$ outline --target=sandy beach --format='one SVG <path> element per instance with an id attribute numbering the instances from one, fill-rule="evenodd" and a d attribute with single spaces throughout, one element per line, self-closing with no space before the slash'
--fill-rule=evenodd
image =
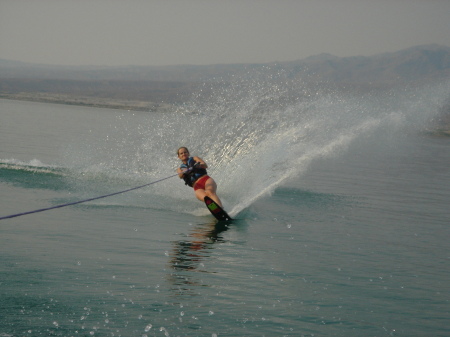
<path id="1" fill-rule="evenodd" d="M 0 94 L 0 98 L 5 99 L 40 102 L 59 104 L 63 104 L 85 106 L 101 108 L 117 109 L 135 111 L 167 112 L 174 111 L 177 109 L 174 105 L 166 103 L 157 103 L 149 101 L 98 97 L 82 96 L 56 93 L 28 92 L 18 93 L 8 94 L 4 93 Z"/>
<path id="2" fill-rule="evenodd" d="M 107 97 L 97 97 L 56 93 L 30 92 L 21 92 L 17 93 L 0 93 L 0 99 L 6 99 L 61 104 L 84 106 L 100 108 L 116 109 L 132 111 L 138 111 L 159 112 L 163 113 L 179 111 L 179 107 L 173 104 L 165 103 L 157 103 L 149 101 L 126 99 L 122 99 Z M 448 112 L 444 112 L 435 126 L 427 129 L 425 133 L 434 137 L 450 137 L 450 116 Z"/>

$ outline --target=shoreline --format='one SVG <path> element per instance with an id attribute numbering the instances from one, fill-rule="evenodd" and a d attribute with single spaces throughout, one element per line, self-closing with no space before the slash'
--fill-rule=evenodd
<path id="1" fill-rule="evenodd" d="M 64 94 L 46 93 L 30 93 L 23 92 L 15 94 L 0 94 L 0 99 L 5 99 L 23 101 L 28 101 L 44 103 L 72 105 L 99 108 L 104 108 L 134 111 L 149 112 L 171 112 L 176 111 L 176 107 L 174 105 L 166 103 L 158 103 L 147 101 L 142 101 L 122 99 L 82 96 L 77 96 Z"/>
<path id="2" fill-rule="evenodd" d="M 428 130 L 424 132 L 427 135 L 433 137 L 442 138 L 447 137 L 445 138 L 450 138 L 450 126 L 447 127 L 449 128 L 437 128 L 433 130 Z"/>
<path id="3" fill-rule="evenodd" d="M 113 109 L 129 111 L 150 112 L 158 112 L 163 113 L 180 111 L 178 107 L 172 104 L 166 103 L 157 103 L 149 101 L 142 101 L 126 99 L 120 99 L 99 97 L 83 96 L 78 96 L 65 94 L 49 93 L 40 93 L 20 92 L 22 93 L 10 94 L 0 93 L 0 99 L 5 99 L 21 101 L 27 101 L 44 103 L 57 104 L 72 105 L 88 107 Z M 443 124 L 431 129 L 425 130 L 424 133 L 432 137 L 450 137 L 450 124 L 444 122 Z"/>

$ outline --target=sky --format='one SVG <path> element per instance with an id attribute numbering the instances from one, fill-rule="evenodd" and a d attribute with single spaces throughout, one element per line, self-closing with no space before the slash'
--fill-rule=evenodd
<path id="1" fill-rule="evenodd" d="M 329 53 L 341 57 L 362 55 L 367 56 L 387 52 L 392 52 L 418 45 L 435 43 L 450 46 L 450 0 L 178 0 L 0 0 L 0 58 L 35 63 L 59 65 L 105 65 L 109 66 L 128 65 L 168 65 L 189 64 L 196 65 L 242 63 L 265 63 L 297 60 L 322 53 Z"/>

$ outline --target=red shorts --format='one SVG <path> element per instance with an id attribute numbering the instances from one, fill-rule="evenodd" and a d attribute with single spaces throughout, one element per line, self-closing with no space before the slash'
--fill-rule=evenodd
<path id="1" fill-rule="evenodd" d="M 199 189 L 203 189 L 203 191 L 206 187 L 206 182 L 210 177 L 207 175 L 203 175 L 205 176 L 200 177 L 195 183 L 193 187 L 195 191 Z"/>

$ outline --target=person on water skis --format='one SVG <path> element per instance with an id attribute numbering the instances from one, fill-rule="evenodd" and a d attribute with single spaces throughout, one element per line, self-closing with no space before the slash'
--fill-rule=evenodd
<path id="1" fill-rule="evenodd" d="M 183 162 L 177 170 L 179 177 L 184 180 L 186 185 L 193 187 L 196 197 L 201 201 L 203 201 L 205 196 L 209 197 L 217 203 L 222 208 L 222 204 L 220 198 L 216 195 L 217 186 L 216 182 L 207 173 L 206 169 L 208 166 L 201 158 L 196 156 L 190 157 L 189 150 L 185 147 L 180 147 L 177 151 L 178 158 Z"/>

